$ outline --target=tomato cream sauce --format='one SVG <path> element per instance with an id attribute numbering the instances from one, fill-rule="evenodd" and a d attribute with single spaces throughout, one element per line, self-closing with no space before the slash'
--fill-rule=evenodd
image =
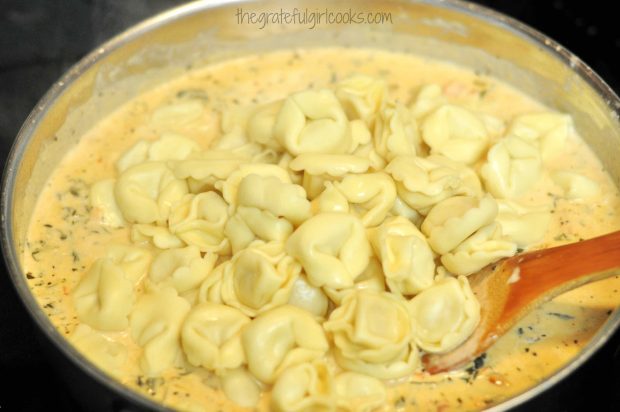
<path id="1" fill-rule="evenodd" d="M 204 149 L 220 132 L 220 115 L 223 109 L 279 99 L 299 90 L 333 87 L 336 82 L 352 74 L 361 73 L 385 79 L 392 97 L 403 103 L 409 103 L 421 85 L 436 82 L 457 104 L 507 120 L 516 115 L 543 109 L 542 105 L 514 89 L 487 76 L 448 64 L 409 55 L 372 50 L 327 49 L 284 51 L 232 60 L 191 71 L 127 103 L 88 132 L 52 173 L 41 195 L 31 221 L 23 264 L 29 285 L 44 311 L 62 334 L 69 337 L 78 324 L 70 293 L 95 259 L 103 255 L 105 246 L 111 242 L 129 242 L 129 229 L 105 227 L 89 202 L 89 186 L 97 181 L 115 176 L 114 164 L 120 155 L 140 139 L 154 140 L 163 133 L 174 132 L 195 139 Z M 496 404 L 537 384 L 564 365 L 580 351 L 620 302 L 620 278 L 616 276 L 569 292 L 536 309 L 505 335 L 481 358 L 464 370 L 435 376 L 419 373 L 409 378 L 390 383 L 385 410 L 476 410 Z M 544 206 L 552 209 L 552 221 L 546 238 L 535 248 L 542 248 L 592 237 L 620 229 L 620 196 L 598 160 L 581 139 L 572 135 L 564 150 L 545 166 L 545 173 L 535 190 L 519 201 L 532 206 Z M 148 378 L 142 375 L 137 361 L 141 349 L 124 333 L 104 333 L 107 339 L 128 347 L 128 360 L 122 368 L 107 371 L 124 384 L 154 400 L 182 410 L 244 410 L 227 399 L 218 388 L 218 381 L 212 374 L 200 368 L 181 366 L 172 369 L 159 378 Z M 591 201 L 583 202 L 564 200 L 547 175 L 555 169 L 573 169 L 599 183 L 601 196 Z M 204 109 L 200 118 L 177 122 L 153 121 L 158 108 L 170 103 L 198 100 Z M 263 394 L 257 410 L 269 410 L 269 391 Z"/>

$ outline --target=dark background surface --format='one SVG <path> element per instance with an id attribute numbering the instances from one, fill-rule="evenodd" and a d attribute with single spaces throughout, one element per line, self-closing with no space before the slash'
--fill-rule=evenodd
<path id="1" fill-rule="evenodd" d="M 96 46 L 128 26 L 158 11 L 183 2 L 172 0 L 0 0 L 0 165 L 4 162 L 13 140 L 26 116 L 49 87 L 74 63 Z M 61 382 L 47 362 L 35 337 L 32 324 L 10 284 L 4 266 L 0 264 L 0 380 L 0 410 L 35 411 L 79 411 L 68 392 L 66 383 Z M 501 1 L 478 1 L 523 21 L 553 38 L 578 55 L 605 79 L 616 91 L 620 91 L 620 34 L 617 15 L 611 8 L 612 2 L 555 0 L 551 1 Z M 620 334 L 616 333 L 611 341 L 571 377 L 519 410 L 572 411 L 620 411 Z"/>

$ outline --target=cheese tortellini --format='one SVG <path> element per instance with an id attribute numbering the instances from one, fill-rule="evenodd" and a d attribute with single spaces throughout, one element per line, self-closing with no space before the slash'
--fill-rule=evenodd
<path id="1" fill-rule="evenodd" d="M 359 290 L 346 295 L 340 306 L 333 311 L 324 326 L 325 330 L 333 335 L 336 360 L 340 366 L 348 370 L 363 373 L 383 379 L 391 379 L 403 377 L 418 367 L 419 360 L 416 346 L 412 342 L 412 330 L 410 317 L 405 302 L 387 292 L 375 292 L 368 290 Z"/>
<path id="2" fill-rule="evenodd" d="M 327 352 L 329 345 L 323 329 L 310 313 L 295 306 L 285 305 L 273 309 L 262 314 L 255 318 L 242 332 L 242 342 L 248 362 L 248 368 L 257 378 L 266 383 L 272 383 L 282 371 L 291 366 L 321 358 Z"/>
<path id="3" fill-rule="evenodd" d="M 325 286 L 338 289 L 352 286 L 355 279 L 367 266 L 371 250 L 362 221 L 353 215 L 334 213 L 322 213 L 311 218 L 302 224 L 288 239 L 286 249 L 289 254 L 300 261 L 312 285 L 319 287 Z"/>
<path id="4" fill-rule="evenodd" d="M 250 323 L 250 319 L 238 310 L 225 305 L 203 302 L 192 308 L 184 322 L 181 332 L 181 340 L 184 351 L 190 363 L 196 366 L 201 366 L 209 370 L 219 372 L 229 369 L 235 369 L 245 363 L 245 356 L 241 342 L 241 332 L 244 326 Z"/>
<path id="5" fill-rule="evenodd" d="M 421 226 L 422 232 L 428 236 L 428 242 L 437 253 L 444 254 L 449 252 L 477 230 L 493 222 L 498 212 L 497 202 L 488 195 L 480 199 L 464 196 L 456 196 L 445 200 L 434 206 L 426 217 Z"/>
<path id="6" fill-rule="evenodd" d="M 439 281 L 434 285 L 413 298 L 409 303 L 409 310 L 411 314 L 413 337 L 420 348 L 431 353 L 440 353 L 447 352 L 456 347 L 470 336 L 477 325 L 480 317 L 480 309 L 479 304 L 472 292 L 466 277 L 455 278 L 448 277 Z"/>
<path id="7" fill-rule="evenodd" d="M 190 309 L 190 304 L 184 299 L 178 296 L 177 291 L 170 287 L 152 287 L 137 301 L 130 318 L 130 327 L 132 339 L 143 348 L 140 360 L 140 364 L 144 373 L 149 376 L 157 376 L 174 364 L 181 354 L 180 335 L 182 323 Z"/>
<path id="8" fill-rule="evenodd" d="M 417 293 L 432 285 L 435 272 L 435 265 L 433 253 L 425 237 L 411 221 L 400 216 L 387 219 L 382 225 L 371 231 L 370 238 L 376 255 L 380 258 L 387 283 L 391 291 L 399 294 L 410 295 Z"/>
<path id="9" fill-rule="evenodd" d="M 441 154 L 453 160 L 473 165 L 483 155 L 489 140 L 489 134 L 483 121 L 474 113 L 460 106 L 446 104 L 439 107 L 426 116 L 421 126 L 421 134 L 424 141 L 431 149 L 431 153 Z"/>
<path id="10" fill-rule="evenodd" d="M 350 132 L 347 118 L 341 105 L 332 91 L 325 89 L 318 91 L 310 90 L 294 94 L 285 100 L 276 118 L 273 131 L 275 139 L 293 155 L 298 155 L 304 153 L 345 153 L 349 150 L 350 142 Z"/>
<path id="11" fill-rule="evenodd" d="M 543 239 L 553 219 L 550 207 L 532 207 L 531 195 L 544 186 L 573 203 L 599 195 L 599 183 L 569 170 L 544 171 L 572 134 L 570 116 L 549 112 L 522 114 L 505 121 L 467 106 L 435 84 L 423 86 L 414 100 L 406 105 L 390 97 L 385 79 L 356 75 L 338 82 L 334 89 L 309 89 L 268 101 L 222 108 L 219 135 L 209 143 L 197 140 L 208 128 L 204 104 L 192 99 L 162 107 L 154 113 L 150 125 L 161 133 L 158 139 L 139 140 L 116 160 L 116 174 L 92 185 L 90 190 L 91 222 L 127 241 L 107 246 L 71 292 L 79 324 L 71 339 L 80 347 L 92 347 L 96 362 L 112 372 L 131 355 L 119 341 L 125 339 L 136 345 L 142 374 L 154 378 L 183 370 L 213 390 L 220 390 L 238 406 L 260 409 L 269 406 L 276 411 L 372 411 L 385 405 L 392 394 L 383 381 L 403 379 L 422 371 L 421 354 L 449 352 L 470 337 L 480 320 L 480 307 L 466 277 Z"/>
<path id="12" fill-rule="evenodd" d="M 101 258 L 96 261 L 74 290 L 72 294 L 74 307 L 75 307 L 79 320 L 94 328 L 106 331 L 119 331 L 127 328 L 128 322 L 128 316 L 132 308 L 134 297 L 134 282 L 127 277 L 124 270 L 109 258 Z"/>

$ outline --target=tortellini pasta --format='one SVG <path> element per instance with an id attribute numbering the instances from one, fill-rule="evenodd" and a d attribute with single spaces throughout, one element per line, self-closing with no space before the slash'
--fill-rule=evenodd
<path id="1" fill-rule="evenodd" d="M 114 194 L 115 180 L 113 179 L 107 179 L 95 183 L 91 186 L 90 195 L 90 200 L 91 206 L 99 210 L 101 217 L 101 222 L 105 225 L 113 227 L 125 227 L 125 222 L 123 215 L 116 202 Z"/>
<path id="2" fill-rule="evenodd" d="M 434 251 L 440 254 L 448 253 L 477 230 L 493 222 L 498 212 L 497 202 L 490 196 L 487 195 L 481 199 L 464 196 L 457 196 L 444 200 L 433 207 L 423 222 L 421 228 L 423 233 L 428 236 L 428 241 Z"/>
<path id="3" fill-rule="evenodd" d="M 543 160 L 548 160 L 555 156 L 561 152 L 572 129 L 572 121 L 570 116 L 562 114 L 550 112 L 539 112 L 520 115 L 514 118 L 510 125 L 508 132 L 508 136 L 515 136 L 524 140 L 537 144 Z"/>
<path id="4" fill-rule="evenodd" d="M 195 366 L 201 366 L 209 370 L 223 373 L 223 371 L 235 369 L 245 364 L 245 356 L 241 342 L 241 332 L 244 326 L 250 323 L 250 319 L 237 309 L 224 305 L 207 302 L 203 302 L 192 308 L 184 322 L 181 332 L 182 347 L 190 363 Z"/>
<path id="5" fill-rule="evenodd" d="M 344 297 L 353 290 L 370 290 L 380 292 L 386 291 L 385 279 L 380 261 L 376 257 L 371 257 L 367 266 L 362 273 L 355 278 L 353 286 L 351 288 L 341 289 L 337 289 L 326 287 L 322 288 L 331 301 L 338 305 L 340 305 Z"/>
<path id="6" fill-rule="evenodd" d="M 308 198 L 314 199 L 324 190 L 326 182 L 340 180 L 349 173 L 363 173 L 367 171 L 370 166 L 370 160 L 354 155 L 311 154 L 304 154 L 297 157 L 290 162 L 289 167 L 294 171 L 304 171 L 302 185 L 306 191 Z"/>
<path id="7" fill-rule="evenodd" d="M 80 350 L 88 354 L 89 359 L 108 373 L 119 378 L 123 364 L 127 361 L 128 353 L 126 346 L 109 338 L 84 324 L 79 324 L 68 339 Z"/>
<path id="8" fill-rule="evenodd" d="M 117 171 L 122 172 L 134 165 L 147 161 L 182 160 L 187 158 L 194 152 L 200 151 L 200 147 L 194 140 L 181 135 L 170 133 L 164 133 L 158 140 L 150 142 L 141 140 L 133 146 L 116 162 Z"/>
<path id="9" fill-rule="evenodd" d="M 222 270 L 217 272 L 221 279 L 217 279 L 212 287 L 219 290 L 219 297 L 216 290 L 208 294 L 213 301 L 222 301 L 228 305 L 239 309 L 248 316 L 255 316 L 274 307 L 286 304 L 290 297 L 293 286 L 301 271 L 301 265 L 289 256 L 284 253 L 283 246 L 278 243 L 270 243 L 250 246 L 236 254 L 231 260 L 224 263 Z"/>
<path id="10" fill-rule="evenodd" d="M 369 127 L 373 127 L 376 116 L 381 109 L 384 103 L 384 99 L 387 93 L 385 82 L 383 80 L 363 75 L 356 75 L 339 82 L 336 89 L 336 95 L 341 103 L 349 119 L 360 119 Z"/>
<path id="11" fill-rule="evenodd" d="M 131 228 L 130 237 L 132 242 L 140 244 L 145 243 L 151 244 L 160 249 L 165 249 L 178 248 L 184 246 L 184 242 L 168 230 L 168 228 L 160 226 L 147 224 L 134 224 Z"/>
<path id="12" fill-rule="evenodd" d="M 342 107 L 332 91 L 325 89 L 318 91 L 309 90 L 297 93 L 292 95 L 285 100 L 277 116 L 274 126 L 274 137 L 290 153 L 294 155 L 305 153 L 329 153 L 333 154 L 346 153 L 350 146 L 350 133 L 348 120 Z"/>
<path id="13" fill-rule="evenodd" d="M 376 152 L 387 161 L 392 159 L 398 155 L 415 155 L 422 152 L 421 141 L 416 120 L 412 118 L 409 112 L 403 105 L 396 104 L 394 105 L 390 104 L 380 112 L 375 124 L 374 137 L 374 144 Z"/>
<path id="14" fill-rule="evenodd" d="M 189 193 L 172 209 L 168 222 L 170 232 L 187 244 L 195 246 L 203 252 L 213 252 L 225 255 L 230 253 L 230 243 L 225 234 L 225 227 L 229 217 L 227 204 L 220 195 L 212 191 L 194 195 Z"/>
<path id="15" fill-rule="evenodd" d="M 134 297 L 134 282 L 127 277 L 123 269 L 109 258 L 100 258 L 94 262 L 90 269 L 72 292 L 73 302 L 77 315 L 80 321 L 96 329 L 107 331 L 120 331 L 126 329 L 128 325 L 128 316 L 132 308 Z"/>
<path id="16" fill-rule="evenodd" d="M 187 183 L 183 180 L 176 178 L 165 162 L 144 162 L 131 167 L 124 171 L 119 177 L 116 183 L 115 190 L 116 202 L 126 220 L 133 223 L 149 223 L 164 222 L 168 217 L 171 207 L 183 197 L 188 191 Z"/>
<path id="17" fill-rule="evenodd" d="M 337 375 L 334 379 L 335 392 L 337 397 L 337 404 L 340 410 L 355 412 L 369 412 L 374 410 L 385 404 L 387 397 L 387 391 L 385 385 L 380 380 L 367 375 L 351 372 L 344 372 Z"/>
<path id="18" fill-rule="evenodd" d="M 505 237 L 516 243 L 518 246 L 523 247 L 534 244 L 542 240 L 547 232 L 551 219 L 551 213 L 547 207 L 528 208 L 511 201 L 505 200 L 498 200 L 498 213 L 496 221 L 501 225 L 502 231 Z"/>
<path id="19" fill-rule="evenodd" d="M 404 301 L 386 292 L 376 292 L 368 290 L 359 290 L 346 295 L 340 306 L 333 311 L 324 326 L 325 330 L 333 336 L 336 360 L 341 367 L 353 371 L 384 379 L 400 378 L 412 372 L 419 364 L 417 348 L 412 342 L 412 332 L 409 314 Z"/>
<path id="20" fill-rule="evenodd" d="M 397 156 L 385 169 L 395 181 L 398 194 L 402 201 L 419 213 L 426 214 L 433 205 L 454 195 L 481 196 L 482 190 L 480 182 L 476 174 L 470 168 L 439 155 L 432 155 L 426 158 L 406 156 Z"/>
<path id="21" fill-rule="evenodd" d="M 408 378 L 422 370 L 419 352 L 446 353 L 466 341 L 480 321 L 480 307 L 465 277 L 544 239 L 552 218 L 550 208 L 532 208 L 533 194 L 545 187 L 571 201 L 593 198 L 601 191 L 597 182 L 572 171 L 554 170 L 546 175 L 542 164 L 562 149 L 571 132 L 570 117 L 550 112 L 523 114 L 505 121 L 473 110 L 447 89 L 435 84 L 425 85 L 408 107 L 390 98 L 385 80 L 360 74 L 338 82 L 334 89 L 304 90 L 285 97 L 222 110 L 219 134 L 205 146 L 212 124 L 202 103 L 192 98 L 164 106 L 154 112 L 147 130 L 160 134 L 157 140 L 139 140 L 116 160 L 116 175 L 90 186 L 91 223 L 118 229 L 118 238 L 132 242 L 109 245 L 72 292 L 73 303 L 80 323 L 72 338 L 79 347 L 95 347 L 95 360 L 108 370 L 119 368 L 129 355 L 117 341 L 128 339 L 139 347 L 139 366 L 146 377 L 166 376 L 173 368 L 193 374 L 191 378 L 225 394 L 233 402 L 242 407 L 263 409 L 268 401 L 275 411 L 374 411 L 392 399 L 383 381 Z M 187 408 L 201 408 L 188 400 Z"/>
<path id="22" fill-rule="evenodd" d="M 154 260 L 149 273 L 149 277 L 151 281 L 167 285 L 172 287 L 180 293 L 186 292 L 199 287 L 212 270 L 217 259 L 217 255 L 208 253 L 202 258 L 199 248 L 193 246 L 189 246 L 184 248 L 172 249 L 162 251 Z"/>
<path id="23" fill-rule="evenodd" d="M 172 366 L 180 355 L 180 334 L 183 321 L 190 310 L 190 304 L 184 299 L 179 297 L 175 289 L 168 287 L 157 288 L 152 287 L 137 301 L 130 317 L 130 325 L 131 335 L 135 342 L 142 347 L 142 353 L 140 359 L 140 365 L 143 372 L 148 376 L 155 376 L 159 375 L 168 368 Z"/>
<path id="24" fill-rule="evenodd" d="M 150 266 L 152 259 L 152 254 L 148 249 L 137 246 L 121 244 L 112 244 L 106 248 L 106 257 L 110 259 L 113 263 L 119 266 L 123 271 L 126 278 L 137 284 L 147 272 Z"/>
<path id="25" fill-rule="evenodd" d="M 482 157 L 487 147 L 489 139 L 489 134 L 483 121 L 474 113 L 462 107 L 448 104 L 440 106 L 425 117 L 421 125 L 421 135 L 423 140 L 431 149 L 431 153 L 441 154 L 453 160 L 468 164 L 472 164 Z"/>
<path id="26" fill-rule="evenodd" d="M 435 271 L 435 266 L 433 253 L 424 236 L 412 222 L 400 216 L 387 219 L 380 227 L 371 230 L 370 237 L 375 253 L 381 261 L 382 266 L 386 281 L 391 291 L 399 294 L 410 295 L 417 293 L 432 285 Z"/>
<path id="27" fill-rule="evenodd" d="M 570 171 L 557 171 L 551 174 L 553 181 L 563 189 L 565 198 L 573 200 L 578 199 L 588 199 L 596 197 L 600 194 L 600 189 L 598 184 L 591 179 L 578 173 Z"/>
<path id="28" fill-rule="evenodd" d="M 382 172 L 354 175 L 346 176 L 342 181 L 334 184 L 334 186 L 344 197 L 352 207 L 351 208 L 354 214 L 358 215 L 365 226 L 369 227 L 378 225 L 383 221 L 394 204 L 396 197 L 396 188 L 391 178 L 386 174 Z"/>
<path id="29" fill-rule="evenodd" d="M 334 406 L 333 379 L 327 367 L 324 363 L 314 362 L 316 363 L 304 363 L 288 369 L 283 372 L 274 385 L 272 393 L 272 406 L 274 411 L 279 412 L 300 412 L 323 411 L 331 411 L 335 410 Z"/>
<path id="30" fill-rule="evenodd" d="M 431 287 L 417 295 L 408 303 L 411 316 L 413 337 L 418 346 L 429 353 L 440 353 L 447 352 L 456 347 L 468 338 L 477 325 L 480 318 L 480 306 L 472 292 L 466 277 L 456 278 L 448 277 L 439 281 Z"/>
<path id="31" fill-rule="evenodd" d="M 304 363 L 288 369 L 282 373 L 274 385 L 272 395 L 272 408 L 276 411 L 342 411 L 369 412 L 381 406 L 386 401 L 387 395 L 385 385 L 378 379 L 362 374 L 351 372 L 345 372 L 335 375 L 324 362 L 316 361 L 312 363 Z"/>
<path id="32" fill-rule="evenodd" d="M 317 359 L 324 355 L 329 348 L 329 343 L 321 326 L 310 313 L 294 306 L 285 305 L 270 310 L 256 317 L 242 332 L 242 341 L 248 364 L 248 368 L 252 374 L 265 383 L 273 383 L 280 373 L 288 367 Z"/>
<path id="33" fill-rule="evenodd" d="M 299 276 L 294 282 L 288 302 L 289 304 L 303 309 L 318 317 L 323 317 L 327 313 L 329 305 L 329 301 L 326 295 L 321 289 L 314 286 L 309 283 L 305 276 Z"/>
<path id="34" fill-rule="evenodd" d="M 482 166 L 480 173 L 484 181 L 485 187 L 491 194 L 498 198 L 506 198 L 511 199 L 516 198 L 524 194 L 534 186 L 541 177 L 541 159 L 538 149 L 527 141 L 514 137 L 509 137 L 501 140 L 490 149 L 487 156 L 487 162 Z"/>
<path id="35" fill-rule="evenodd" d="M 501 258 L 513 256 L 516 252 L 517 245 L 504 237 L 502 233 L 501 226 L 497 223 L 493 223 L 480 229 L 450 252 L 442 255 L 441 262 L 447 270 L 456 275 L 469 275 L 478 271 L 489 264 L 496 261 Z"/>
<path id="36" fill-rule="evenodd" d="M 228 221 L 225 228 L 225 233 L 232 246 L 232 253 L 237 253 L 245 248 L 256 240 L 283 242 L 290 236 L 294 229 L 292 224 L 284 218 L 280 218 L 267 211 L 262 211 L 256 208 L 240 206 L 232 217 Z"/>
<path id="37" fill-rule="evenodd" d="M 330 213 L 321 213 L 307 220 L 291 235 L 286 244 L 286 249 L 289 254 L 300 261 L 312 285 L 319 287 L 325 286 L 338 289 L 352 286 L 355 279 L 367 266 L 371 251 L 363 224 L 357 217 L 348 214 Z"/>
<path id="38" fill-rule="evenodd" d="M 239 185 L 238 192 L 238 204 L 248 207 L 253 207 L 271 212 L 274 216 L 283 217 L 292 223 L 298 225 L 310 216 L 310 202 L 307 200 L 305 190 L 300 186 L 289 183 L 284 183 L 278 178 L 269 176 L 263 177 L 253 174 L 243 177 Z"/>

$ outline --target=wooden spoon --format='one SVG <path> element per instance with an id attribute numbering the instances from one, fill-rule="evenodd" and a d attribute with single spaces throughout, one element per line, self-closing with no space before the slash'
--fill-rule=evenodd
<path id="1" fill-rule="evenodd" d="M 442 354 L 428 354 L 423 357 L 422 361 L 427 371 L 432 374 L 458 368 L 481 354 L 520 319 L 538 305 L 564 292 L 590 282 L 620 273 L 620 230 L 597 238 L 543 250 L 534 251 L 507 258 L 488 266 L 477 273 L 469 277 L 471 287 L 481 306 L 481 321 L 469 339 L 452 351 Z"/>

